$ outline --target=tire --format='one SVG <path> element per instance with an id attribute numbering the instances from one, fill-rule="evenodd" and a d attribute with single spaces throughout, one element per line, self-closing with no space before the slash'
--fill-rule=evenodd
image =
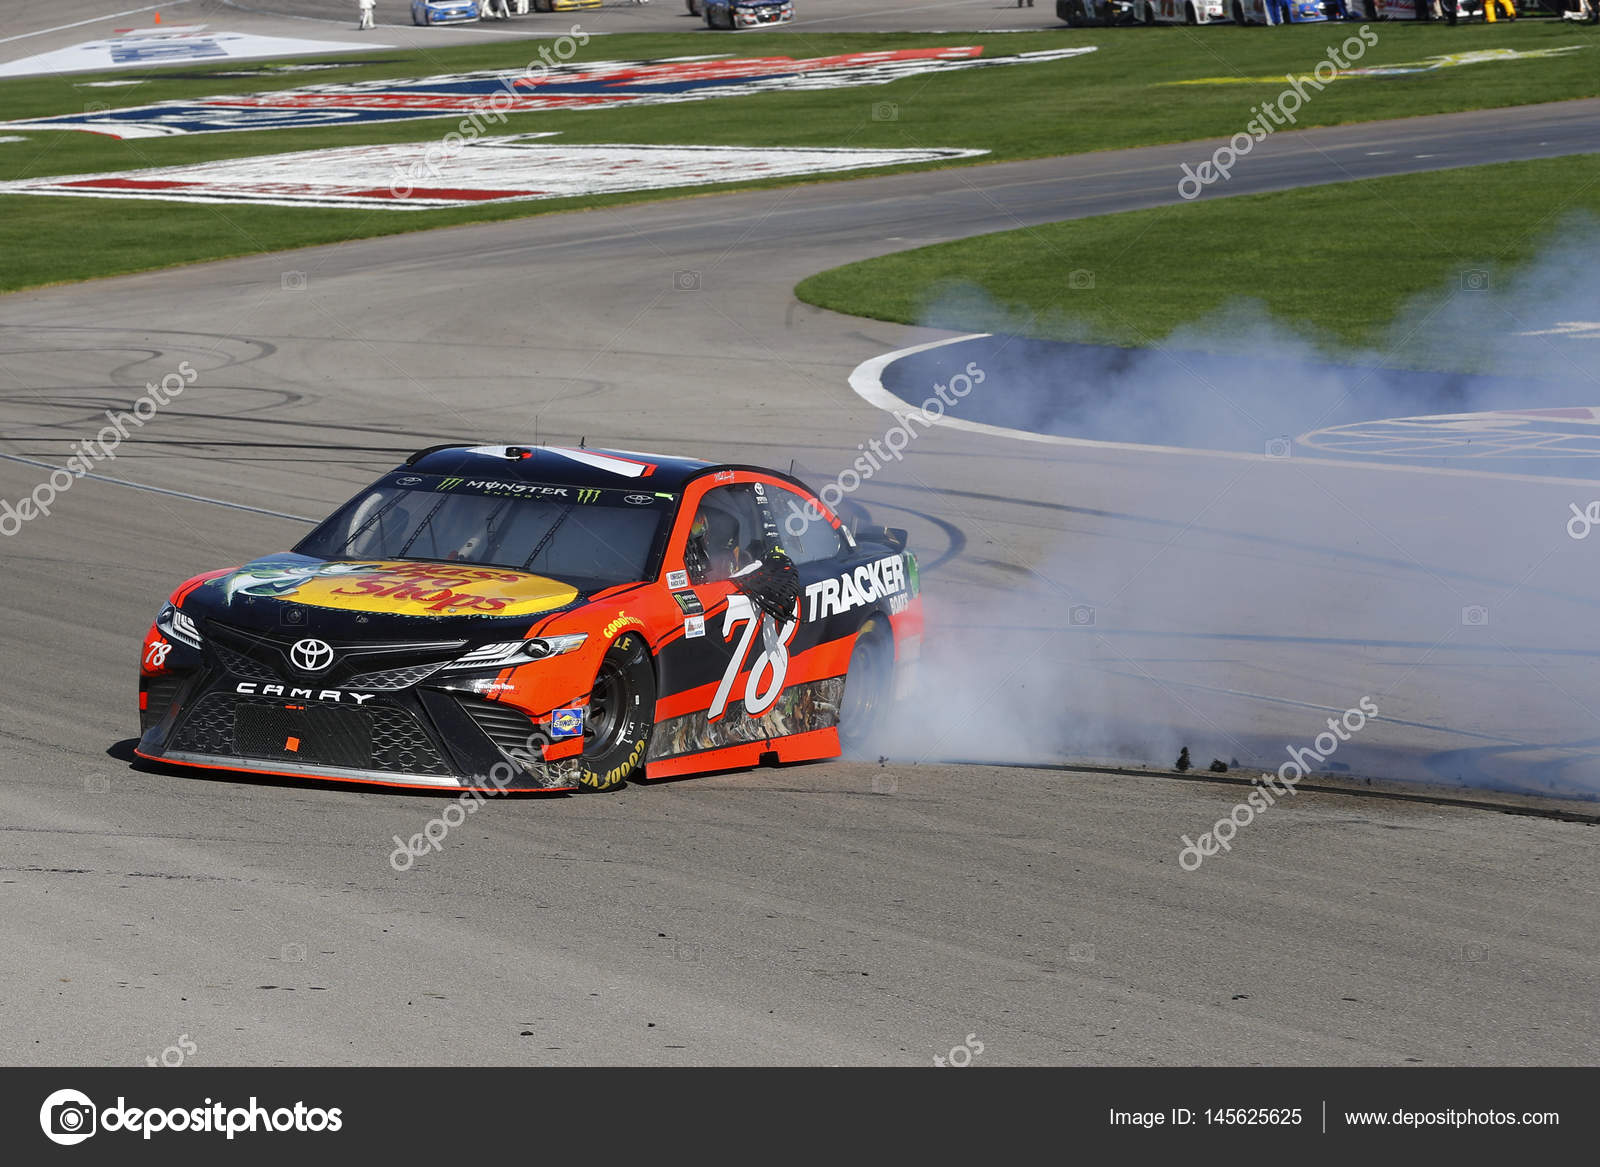
<path id="1" fill-rule="evenodd" d="M 1245 26 L 1244 14 L 1242 4 L 1236 0 L 1232 7 L 1234 24 L 1241 27 Z"/>
<path id="2" fill-rule="evenodd" d="M 578 784 L 583 791 L 603 792 L 619 788 L 644 764 L 655 714 L 656 696 L 655 674 L 644 637 L 630 631 L 618 637 L 604 657 L 597 673 L 584 726 L 584 753 L 579 767 Z"/>
<path id="3" fill-rule="evenodd" d="M 858 749 L 871 738 L 881 725 L 892 695 L 893 665 L 893 645 L 886 619 L 874 616 L 858 630 L 848 669 L 844 691 L 840 704 L 839 738 L 844 750 Z"/>
<path id="4" fill-rule="evenodd" d="M 1185 8 L 1185 24 L 1191 26 L 1198 25 L 1197 13 L 1192 3 L 1186 3 Z"/>
<path id="5" fill-rule="evenodd" d="M 1080 27 L 1079 5 L 1077 0 L 1057 0 L 1056 7 L 1057 18 L 1070 27 L 1075 28 Z"/>
<path id="6" fill-rule="evenodd" d="M 1143 22 L 1146 27 L 1154 26 L 1156 22 L 1153 4 L 1146 3 L 1143 12 Z"/>

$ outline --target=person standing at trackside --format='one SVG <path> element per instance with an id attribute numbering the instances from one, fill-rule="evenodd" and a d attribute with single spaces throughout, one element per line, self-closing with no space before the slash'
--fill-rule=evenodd
<path id="1" fill-rule="evenodd" d="M 1024 0 L 1016 0 L 1016 7 L 1020 8 L 1024 6 Z M 1026 0 L 1026 7 L 1034 7 L 1034 0 Z"/>
<path id="2" fill-rule="evenodd" d="M 1487 23 L 1496 23 L 1496 8 L 1503 8 L 1505 12 L 1505 20 L 1514 22 L 1517 18 L 1515 0 L 1484 0 L 1484 18 Z"/>
<path id="3" fill-rule="evenodd" d="M 1345 0 L 1323 0 L 1323 10 L 1329 20 L 1347 21 L 1351 19 Z"/>
<path id="4" fill-rule="evenodd" d="M 358 28 L 362 30 L 374 29 L 375 25 L 374 14 L 375 0 L 358 0 L 360 15 Z"/>
<path id="5" fill-rule="evenodd" d="M 1287 25 L 1289 21 L 1289 5 L 1288 0 L 1265 0 L 1265 11 L 1268 25 Z"/>
<path id="6" fill-rule="evenodd" d="M 1562 20 L 1579 22 L 1600 23 L 1600 5 L 1594 0 L 1569 0 L 1570 7 L 1562 13 Z"/>
<path id="7" fill-rule="evenodd" d="M 484 0 L 485 15 L 491 18 L 499 20 L 508 20 L 510 16 L 507 0 Z"/>

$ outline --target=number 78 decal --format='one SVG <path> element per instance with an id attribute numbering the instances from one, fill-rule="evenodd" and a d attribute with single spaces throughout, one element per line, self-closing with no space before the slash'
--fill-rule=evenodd
<path id="1" fill-rule="evenodd" d="M 760 717 L 772 707 L 783 689 L 789 662 L 789 646 L 797 632 L 799 623 L 798 610 L 796 617 L 787 621 L 779 633 L 763 636 L 764 649 L 751 666 L 744 693 L 744 706 L 749 717 Z M 708 721 L 717 721 L 723 716 L 733 687 L 749 656 L 757 631 L 764 623 L 776 632 L 775 622 L 756 611 L 748 596 L 741 593 L 730 594 L 722 631 L 724 640 L 731 640 L 736 628 L 742 624 L 744 628 L 708 710 Z M 770 673 L 770 683 L 762 689 L 762 678 Z"/>

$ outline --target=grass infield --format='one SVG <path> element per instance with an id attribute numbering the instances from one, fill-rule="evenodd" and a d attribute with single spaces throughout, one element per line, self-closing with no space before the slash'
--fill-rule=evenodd
<path id="1" fill-rule="evenodd" d="M 980 161 L 1019 159 L 1230 135 L 1242 129 L 1252 106 L 1281 92 L 1284 72 L 1308 73 L 1357 29 L 1329 23 L 1286 28 L 1128 28 L 1007 34 L 678 34 L 595 36 L 574 60 L 648 59 L 711 53 L 805 57 L 909 47 L 978 44 L 988 56 L 1094 44 L 1097 52 L 1061 61 L 913 77 L 884 86 L 782 92 L 610 110 L 516 114 L 489 133 L 560 132 L 560 143 L 593 143 L 883 147 L 978 147 L 991 152 Z M 0 196 L 0 290 L 478 221 L 794 181 L 777 181 L 415 212 L 207 205 L 18 195 Z M 1600 95 L 1600 37 L 1554 22 L 1522 21 L 1514 25 L 1443 27 L 1380 24 L 1362 66 L 1417 61 L 1435 54 L 1493 48 L 1529 51 L 1584 45 L 1563 55 L 1451 68 L 1404 76 L 1340 80 L 1308 101 L 1297 117 L 1302 127 Z M 258 63 L 14 79 L 0 82 L 0 122 L 75 112 L 92 105 L 120 106 L 320 84 L 492 69 L 521 70 L 533 58 L 536 41 L 377 54 L 379 60 L 321 72 L 242 78 L 210 76 Z M 457 125 L 455 118 L 364 126 L 212 134 L 123 141 L 80 132 L 25 131 L 21 142 L 0 142 L 0 180 L 136 169 L 215 159 L 374 143 L 437 140 Z M 1239 83 L 1172 84 L 1209 78 L 1257 79 Z M 92 82 L 137 80 L 137 84 L 103 89 Z"/>

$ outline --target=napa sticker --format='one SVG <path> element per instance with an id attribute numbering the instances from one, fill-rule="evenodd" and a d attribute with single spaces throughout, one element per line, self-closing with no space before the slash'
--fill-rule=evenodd
<path id="1" fill-rule="evenodd" d="M 488 567 L 395 561 L 367 561 L 295 565 L 267 565 L 242 569 L 221 582 L 229 604 L 258 597 L 284 599 L 308 606 L 354 611 L 426 616 L 490 615 L 495 616 L 530 615 L 565 606 L 577 599 L 577 590 L 565 583 L 526 573 Z"/>
<path id="2" fill-rule="evenodd" d="M 579 736 L 583 733 L 584 711 L 582 707 L 569 707 L 555 710 L 552 715 L 550 734 L 552 738 L 561 739 Z"/>

